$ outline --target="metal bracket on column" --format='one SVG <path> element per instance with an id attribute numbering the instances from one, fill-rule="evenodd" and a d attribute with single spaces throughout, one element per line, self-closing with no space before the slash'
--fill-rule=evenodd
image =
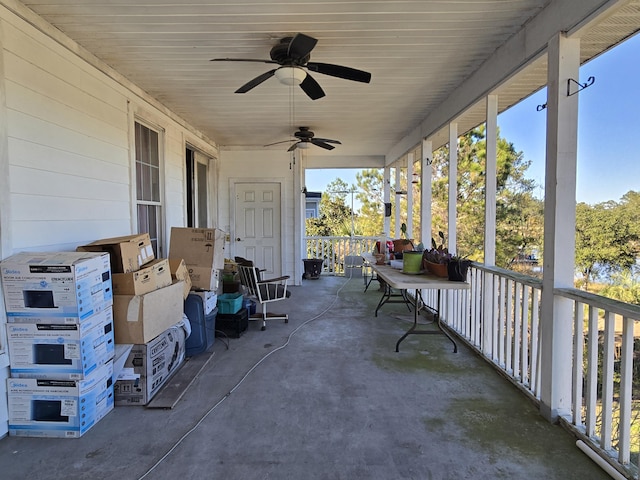
<path id="1" fill-rule="evenodd" d="M 573 79 L 569 78 L 567 81 L 567 96 L 571 96 L 590 86 L 594 84 L 595 80 L 595 76 L 590 76 L 584 84 L 582 84 Z M 579 87 L 573 92 L 571 92 L 571 89 L 572 83 L 574 83 Z"/>
<path id="2" fill-rule="evenodd" d="M 539 112 L 547 108 L 547 104 L 545 102 L 544 104 L 538 105 L 536 108 L 537 111 Z"/>

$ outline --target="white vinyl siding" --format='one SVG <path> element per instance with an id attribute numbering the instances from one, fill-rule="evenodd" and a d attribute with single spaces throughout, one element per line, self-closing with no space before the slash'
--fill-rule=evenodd
<path id="1" fill-rule="evenodd" d="M 3 190 L 0 212 L 1 225 L 0 246 L 3 259 L 18 251 L 67 251 L 97 239 L 136 233 L 137 208 L 135 179 L 134 118 L 142 118 L 161 129 L 163 146 L 160 168 L 160 201 L 167 203 L 162 221 L 162 238 L 168 238 L 167 228 L 185 225 L 184 204 L 185 193 L 184 162 L 185 137 L 200 150 L 217 156 L 217 148 L 200 132 L 188 125 L 137 87 L 120 77 L 54 29 L 37 20 L 27 23 L 0 5 L 0 82 L 3 96 L 0 135 L 5 146 L 2 157 Z M 7 432 L 6 379 L 10 375 L 4 328 L 4 305 L 0 300 L 0 437 Z M 61 40 L 64 45 L 53 40 L 44 31 Z"/>

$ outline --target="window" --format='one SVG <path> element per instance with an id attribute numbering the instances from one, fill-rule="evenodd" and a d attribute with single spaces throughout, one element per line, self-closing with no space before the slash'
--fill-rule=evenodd
<path id="1" fill-rule="evenodd" d="M 161 234 L 162 230 L 162 214 L 160 168 L 160 136 L 158 132 L 137 122 L 135 122 L 135 144 L 136 190 L 138 233 L 148 233 L 150 237 L 156 258 L 163 258 L 164 256 Z"/>
<path id="2" fill-rule="evenodd" d="M 209 158 L 187 146 L 186 151 L 187 197 L 187 227 L 209 228 L 208 187 L 208 172 Z"/>

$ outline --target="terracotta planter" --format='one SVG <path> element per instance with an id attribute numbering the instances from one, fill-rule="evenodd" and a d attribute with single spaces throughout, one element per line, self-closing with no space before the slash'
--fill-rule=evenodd
<path id="1" fill-rule="evenodd" d="M 448 273 L 447 264 L 438 264 L 430 262 L 423 260 L 424 269 L 425 269 L 430 273 L 436 276 L 445 278 L 449 275 Z"/>

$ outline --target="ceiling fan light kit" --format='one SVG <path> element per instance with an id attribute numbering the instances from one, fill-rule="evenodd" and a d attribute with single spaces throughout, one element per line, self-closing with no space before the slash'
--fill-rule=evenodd
<path id="1" fill-rule="evenodd" d="M 307 77 L 307 73 L 301 68 L 297 67 L 279 67 L 275 72 L 275 76 L 282 84 L 290 86 L 297 86 L 301 84 L 305 79 Z"/>

